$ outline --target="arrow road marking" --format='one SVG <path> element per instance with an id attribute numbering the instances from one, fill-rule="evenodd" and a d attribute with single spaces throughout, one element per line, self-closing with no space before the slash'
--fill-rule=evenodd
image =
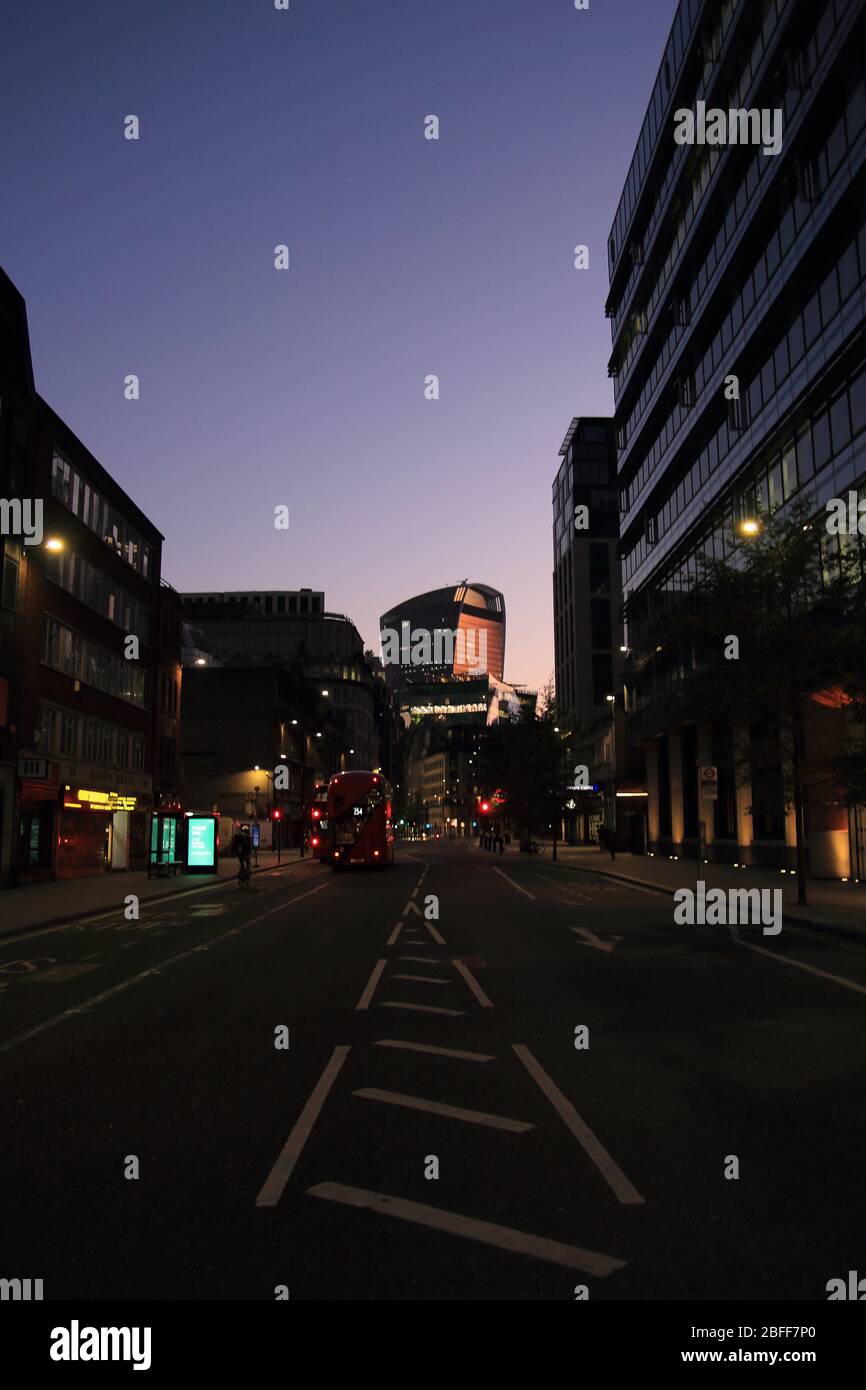
<path id="1" fill-rule="evenodd" d="M 571 930 L 583 939 L 581 943 L 609 953 L 614 950 L 614 944 L 622 939 L 620 935 L 615 935 L 610 938 L 610 942 L 606 942 L 599 938 L 589 928 L 572 927 Z"/>

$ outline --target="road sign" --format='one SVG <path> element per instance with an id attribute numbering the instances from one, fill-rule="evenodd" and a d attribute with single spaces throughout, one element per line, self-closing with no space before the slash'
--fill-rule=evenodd
<path id="1" fill-rule="evenodd" d="M 699 771 L 701 798 L 708 800 L 718 800 L 718 768 L 714 766 L 702 766 Z"/>

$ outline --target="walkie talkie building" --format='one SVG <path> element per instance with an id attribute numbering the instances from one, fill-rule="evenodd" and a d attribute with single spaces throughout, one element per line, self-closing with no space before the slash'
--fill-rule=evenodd
<path id="1" fill-rule="evenodd" d="M 489 585 L 465 582 L 424 593 L 398 604 L 380 619 L 383 658 L 386 668 L 399 667 L 401 679 L 408 683 L 423 683 L 438 679 L 487 674 L 503 680 L 505 643 L 505 603 L 503 594 Z"/>

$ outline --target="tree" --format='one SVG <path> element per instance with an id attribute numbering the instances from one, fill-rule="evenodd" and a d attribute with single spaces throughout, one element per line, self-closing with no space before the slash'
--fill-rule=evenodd
<path id="1" fill-rule="evenodd" d="M 672 657 L 684 673 L 676 697 L 678 718 L 721 719 L 747 727 L 771 727 L 770 736 L 754 740 L 748 758 L 780 762 L 784 796 L 795 812 L 798 902 L 806 904 L 808 868 L 805 832 L 805 809 L 810 788 L 831 784 L 836 769 L 811 762 L 806 740 L 807 716 L 814 696 L 838 688 L 855 705 L 866 686 L 866 630 L 862 560 L 855 538 L 830 536 L 803 502 L 787 512 L 758 517 L 731 539 L 727 559 L 704 559 L 696 589 L 674 602 L 655 635 L 656 650 Z"/>
<path id="2" fill-rule="evenodd" d="M 532 710 L 522 709 L 520 716 L 494 725 L 488 730 L 480 773 L 481 785 L 488 795 L 497 789 L 505 792 L 509 815 L 527 839 L 532 839 L 535 827 L 553 815 L 555 846 L 559 799 L 557 789 L 564 772 L 564 750 L 557 724 L 557 714 L 553 683 L 550 679 L 541 694 L 538 705 Z"/>

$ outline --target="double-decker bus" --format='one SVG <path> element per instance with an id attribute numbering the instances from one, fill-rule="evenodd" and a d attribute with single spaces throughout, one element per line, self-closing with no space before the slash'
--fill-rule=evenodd
<path id="1" fill-rule="evenodd" d="M 330 840 L 327 815 L 327 784 L 319 783 L 314 786 L 309 816 L 308 842 L 313 859 L 328 861 L 330 850 Z"/>
<path id="2" fill-rule="evenodd" d="M 327 809 L 331 864 L 335 871 L 349 865 L 360 864 L 383 868 L 393 862 L 392 796 L 390 785 L 381 774 L 369 771 L 353 771 L 334 775 L 328 784 Z"/>

